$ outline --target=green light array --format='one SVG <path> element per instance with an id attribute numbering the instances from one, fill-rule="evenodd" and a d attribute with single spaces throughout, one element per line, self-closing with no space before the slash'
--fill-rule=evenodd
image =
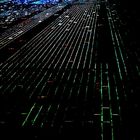
<path id="1" fill-rule="evenodd" d="M 27 121 L 29 117 L 36 105 L 36 103 L 34 103 L 29 112 L 26 118 L 25 119 L 25 120 L 22 124 L 22 128 L 24 126 Z"/>
<path id="2" fill-rule="evenodd" d="M 112 28 L 111 24 L 112 26 L 110 19 L 111 21 L 111 16 L 110 18 L 108 14 L 107 13 L 108 17 L 109 25 L 111 33 L 111 36 L 113 43 L 115 54 L 117 64 L 119 72 L 120 79 L 122 80 L 121 69 L 120 71 L 120 66 L 118 58 L 116 51 L 116 47 L 115 49 L 116 46 L 114 37 Z"/>
<path id="3" fill-rule="evenodd" d="M 115 29 L 117 30 L 117 34 L 119 38 L 120 42 L 122 45 L 125 50 L 124 46 L 124 43 L 119 31 L 119 29 Z M 123 62 L 123 63 L 125 67 L 126 74 L 128 74 L 127 71 L 126 64 L 125 66 L 124 60 L 123 58 Z M 128 55 L 126 53 L 126 58 L 128 58 Z M 124 57 L 120 57 L 122 58 Z M 121 52 L 121 51 L 120 50 L 120 52 Z"/>
<path id="4" fill-rule="evenodd" d="M 121 58 L 123 62 L 124 67 L 126 75 L 127 75 L 127 71 L 124 61 L 120 47 L 120 46 L 117 35 L 115 28 L 114 23 L 111 16 L 109 9 L 108 11 L 110 15 L 110 19 L 109 22 L 110 26 L 110 30 L 112 30 L 112 28 L 113 28 L 117 42 L 117 43 L 121 57 Z M 116 46 L 114 46 L 115 55 L 118 67 L 119 71 L 120 79 L 123 80 L 120 68 L 120 65 L 118 57 L 116 50 Z M 123 88 L 124 92 L 124 96 L 127 101 L 127 96 L 125 92 L 124 87 Z M 110 24 L 110 22 L 111 22 L 111 23 Z M 111 27 L 111 25 L 112 25 L 112 26 Z M 113 32 L 112 31 L 112 33 L 113 33 Z M 128 78 L 128 77 L 127 76 L 127 78 Z"/>
<path id="5" fill-rule="evenodd" d="M 114 137 L 113 126 L 112 113 L 112 109 L 111 104 L 108 105 L 110 105 L 109 109 L 110 113 L 110 119 L 111 127 L 111 131 L 112 133 L 111 132 L 112 140 L 114 140 Z M 108 86 L 107 84 L 108 88 L 109 101 L 111 101 L 110 87 L 109 74 L 107 70 L 107 76 Z M 106 68 L 108 71 L 108 64 L 106 64 Z"/>
<path id="6" fill-rule="evenodd" d="M 124 44 L 120 34 L 119 30 L 115 28 L 114 21 L 113 20 L 110 12 L 108 8 L 108 12 L 109 12 L 111 18 L 109 19 L 112 21 L 112 25 L 114 30 L 115 36 L 119 50 L 121 57 L 124 67 L 126 75 L 127 75 L 128 71 L 127 73 L 127 69 L 124 61 L 124 57 L 123 57 L 120 45 L 121 43 L 123 47 L 124 45 Z"/>
<path id="7" fill-rule="evenodd" d="M 46 115 L 47 117 L 47 115 L 50 110 L 52 106 L 52 105 L 51 103 L 49 107 L 48 107 Z M 41 129 L 43 127 L 44 123 L 43 121 L 40 126 L 41 126 Z M 46 121 L 46 117 L 45 118 Z"/>
<path id="8" fill-rule="evenodd" d="M 36 121 L 43 107 L 43 105 L 42 105 L 39 110 L 32 122 L 32 124 L 33 126 Z"/>
<path id="9" fill-rule="evenodd" d="M 121 49 L 120 48 L 119 46 L 119 50 L 121 57 L 124 67 L 124 69 L 127 76 L 128 74 L 127 70 L 124 60 Z"/>
<path id="10" fill-rule="evenodd" d="M 120 66 L 117 54 L 116 49 L 114 46 L 115 55 L 116 59 L 119 72 L 120 78 L 122 81 L 122 74 L 121 73 Z"/>
<path id="11" fill-rule="evenodd" d="M 114 30 L 115 36 L 119 50 L 121 57 L 124 67 L 126 75 L 127 75 L 127 70 L 125 65 L 124 60 L 121 49 L 120 50 L 120 45 L 118 37 L 113 23 L 113 19 L 112 21 L 112 25 Z M 111 16 L 111 15 L 110 14 L 110 16 Z M 112 19 L 112 18 L 111 17 L 111 19 Z"/>
<path id="12" fill-rule="evenodd" d="M 94 87 L 95 89 L 96 81 L 96 62 L 94 66 L 95 71 L 94 82 Z"/>
<path id="13" fill-rule="evenodd" d="M 102 84 L 103 80 L 102 75 L 102 64 L 100 65 L 101 73 L 101 85 L 99 86 L 101 86 L 100 90 L 101 96 L 101 139 L 103 140 L 103 95 Z"/>
<path id="14" fill-rule="evenodd" d="M 120 118 L 120 122 L 122 120 L 121 117 L 121 108 L 119 103 L 120 99 L 118 93 L 118 89 L 116 83 L 116 78 L 114 74 L 113 76 L 115 84 L 115 91 L 117 96 L 118 106 Z"/>

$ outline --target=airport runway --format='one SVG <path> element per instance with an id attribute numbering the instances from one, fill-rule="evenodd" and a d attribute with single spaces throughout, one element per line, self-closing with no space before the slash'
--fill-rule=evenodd
<path id="1" fill-rule="evenodd" d="M 76 4 L 66 11 L 23 46 L 13 55 L 7 60 L 0 65 L 1 74 L 0 75 L 0 82 L 2 83 L 0 87 L 1 97 L 2 101 L 1 102 L 5 109 L 1 109 L 0 127 L 24 128 L 22 129 L 31 128 L 36 132 L 36 128 L 41 128 L 41 132 L 39 131 L 38 137 L 43 137 L 48 135 L 61 134 L 68 136 L 75 135 L 83 135 L 85 134 L 96 140 L 123 140 L 134 139 L 135 137 L 128 124 L 133 122 L 136 126 L 136 121 L 133 121 L 131 117 L 129 117 L 132 108 L 130 100 L 130 94 L 134 94 L 138 92 L 134 89 L 132 81 L 137 80 L 138 82 L 140 74 L 138 61 L 132 66 L 130 62 L 129 54 L 127 48 L 124 44 L 123 39 L 116 23 L 116 16 L 114 16 L 115 11 L 111 9 L 109 3 L 105 2 L 98 3 L 94 3 Z"/>

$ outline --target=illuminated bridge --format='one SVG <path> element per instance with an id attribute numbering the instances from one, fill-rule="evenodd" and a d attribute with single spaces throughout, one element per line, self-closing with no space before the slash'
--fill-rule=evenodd
<path id="1" fill-rule="evenodd" d="M 140 78 L 139 80 L 140 72 L 139 59 L 137 50 L 132 51 L 127 47 L 120 23 L 120 19 L 117 10 L 113 9 L 112 4 L 103 1 L 101 2 L 94 2 L 78 4 L 73 4 L 70 8 L 66 10 L 57 18 L 24 44 L 15 53 L 0 64 L 0 97 L 1 95 L 0 102 L 0 128 L 21 128 L 22 137 L 41 138 L 56 135 L 62 135 L 67 137 L 76 135 L 88 137 L 97 140 L 137 140 L 137 129 L 139 114 L 138 116 L 139 103 L 138 98 Z M 33 133 L 32 133 L 27 130 L 33 130 Z"/>

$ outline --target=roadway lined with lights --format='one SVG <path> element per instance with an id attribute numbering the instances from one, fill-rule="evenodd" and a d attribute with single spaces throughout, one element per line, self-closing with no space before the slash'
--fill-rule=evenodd
<path id="1" fill-rule="evenodd" d="M 1 83 L 0 90 L 3 96 L 8 97 L 15 93 L 15 101 L 17 94 L 21 93 L 26 98 L 22 106 L 13 102 L 10 109 L 13 110 L 18 109 L 18 118 L 14 125 L 19 127 L 28 128 L 46 128 L 50 132 L 54 133 L 54 130 L 63 133 L 68 133 L 68 130 L 77 132 L 79 128 L 82 129 L 98 140 L 108 139 L 109 140 L 116 140 L 125 138 L 123 131 L 122 122 L 123 117 L 124 105 L 127 101 L 127 86 L 126 82 L 130 79 L 129 75 L 130 71 L 128 66 L 125 62 L 127 61 L 127 54 L 124 54 L 123 44 L 121 36 L 115 25 L 115 23 L 111 13 L 110 8 L 106 3 L 82 4 L 74 5 L 34 37 L 12 56 L 0 66 L 1 72 Z M 104 37 L 105 42 L 102 42 L 100 37 Z M 105 31 L 109 31 L 109 34 L 105 35 Z M 105 59 L 103 59 L 100 53 L 104 55 Z"/>

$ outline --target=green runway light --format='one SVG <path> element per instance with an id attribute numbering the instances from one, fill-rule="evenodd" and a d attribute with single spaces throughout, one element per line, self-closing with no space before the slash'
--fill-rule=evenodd
<path id="1" fill-rule="evenodd" d="M 118 58 L 116 51 L 116 48 L 114 46 L 115 55 L 116 59 L 119 72 L 120 78 L 122 81 L 121 69 L 120 71 L 120 66 Z"/>
<path id="2" fill-rule="evenodd" d="M 122 54 L 121 47 L 120 49 L 121 45 L 120 47 L 121 43 L 123 47 L 123 42 L 120 34 L 118 30 L 118 29 L 115 28 L 114 22 L 111 16 L 111 14 L 108 8 L 108 11 L 110 15 L 111 18 L 109 19 L 112 21 L 112 25 L 114 30 L 115 38 L 116 39 L 119 50 L 121 57 L 124 67 L 126 75 L 127 75 L 127 70 L 126 66 L 124 62 L 124 58 Z"/>
<path id="3" fill-rule="evenodd" d="M 35 125 L 33 124 L 37 121 L 36 120 L 40 113 L 43 107 L 43 105 L 42 105 L 39 110 L 34 119 L 32 122 L 32 125 Z"/>
<path id="4" fill-rule="evenodd" d="M 111 28 L 113 28 L 111 22 L 111 18 L 107 13 L 109 24 L 110 29 L 111 33 L 111 36 L 113 43 L 115 54 L 117 64 L 119 72 L 120 78 L 122 81 L 121 69 L 120 71 L 120 66 L 117 54 L 116 50 L 115 46 L 116 48 L 116 45 L 113 33 L 113 29 Z"/>
<path id="5" fill-rule="evenodd" d="M 124 60 L 121 49 L 120 48 L 119 46 L 119 50 L 121 57 L 124 67 L 126 75 L 128 75 L 127 72 L 128 74 L 127 70 Z"/>
<path id="6" fill-rule="evenodd" d="M 100 87 L 101 99 L 101 139 L 103 140 L 103 97 L 102 84 L 103 79 L 102 76 L 102 64 L 100 64 L 101 74 L 101 83 Z"/>
<path id="7" fill-rule="evenodd" d="M 113 76 L 115 84 L 115 90 L 117 98 L 118 103 L 118 107 L 120 118 L 121 121 L 121 110 L 120 103 L 119 105 L 120 99 L 118 93 L 117 83 L 116 82 L 116 78 L 114 74 Z"/>
<path id="8" fill-rule="evenodd" d="M 110 114 L 110 118 L 111 128 L 112 134 L 111 132 L 112 136 L 112 140 L 114 140 L 114 137 L 113 126 L 112 113 L 112 108 L 111 103 L 109 108 Z M 107 74 L 108 88 L 109 101 L 111 101 L 111 98 L 110 87 L 109 74 L 108 74 Z M 108 71 L 106 72 L 108 73 Z"/>
<path id="9" fill-rule="evenodd" d="M 95 71 L 94 82 L 94 87 L 95 89 L 96 81 L 96 62 L 94 66 Z"/>
<path id="10" fill-rule="evenodd" d="M 47 110 L 47 115 L 50 110 L 52 106 L 52 104 L 50 104 Z M 44 122 L 42 122 L 40 126 L 42 128 L 44 124 Z"/>
<path id="11" fill-rule="evenodd" d="M 34 103 L 29 112 L 25 120 L 22 124 L 22 128 L 24 126 L 28 119 L 31 113 L 35 107 L 36 103 Z"/>

